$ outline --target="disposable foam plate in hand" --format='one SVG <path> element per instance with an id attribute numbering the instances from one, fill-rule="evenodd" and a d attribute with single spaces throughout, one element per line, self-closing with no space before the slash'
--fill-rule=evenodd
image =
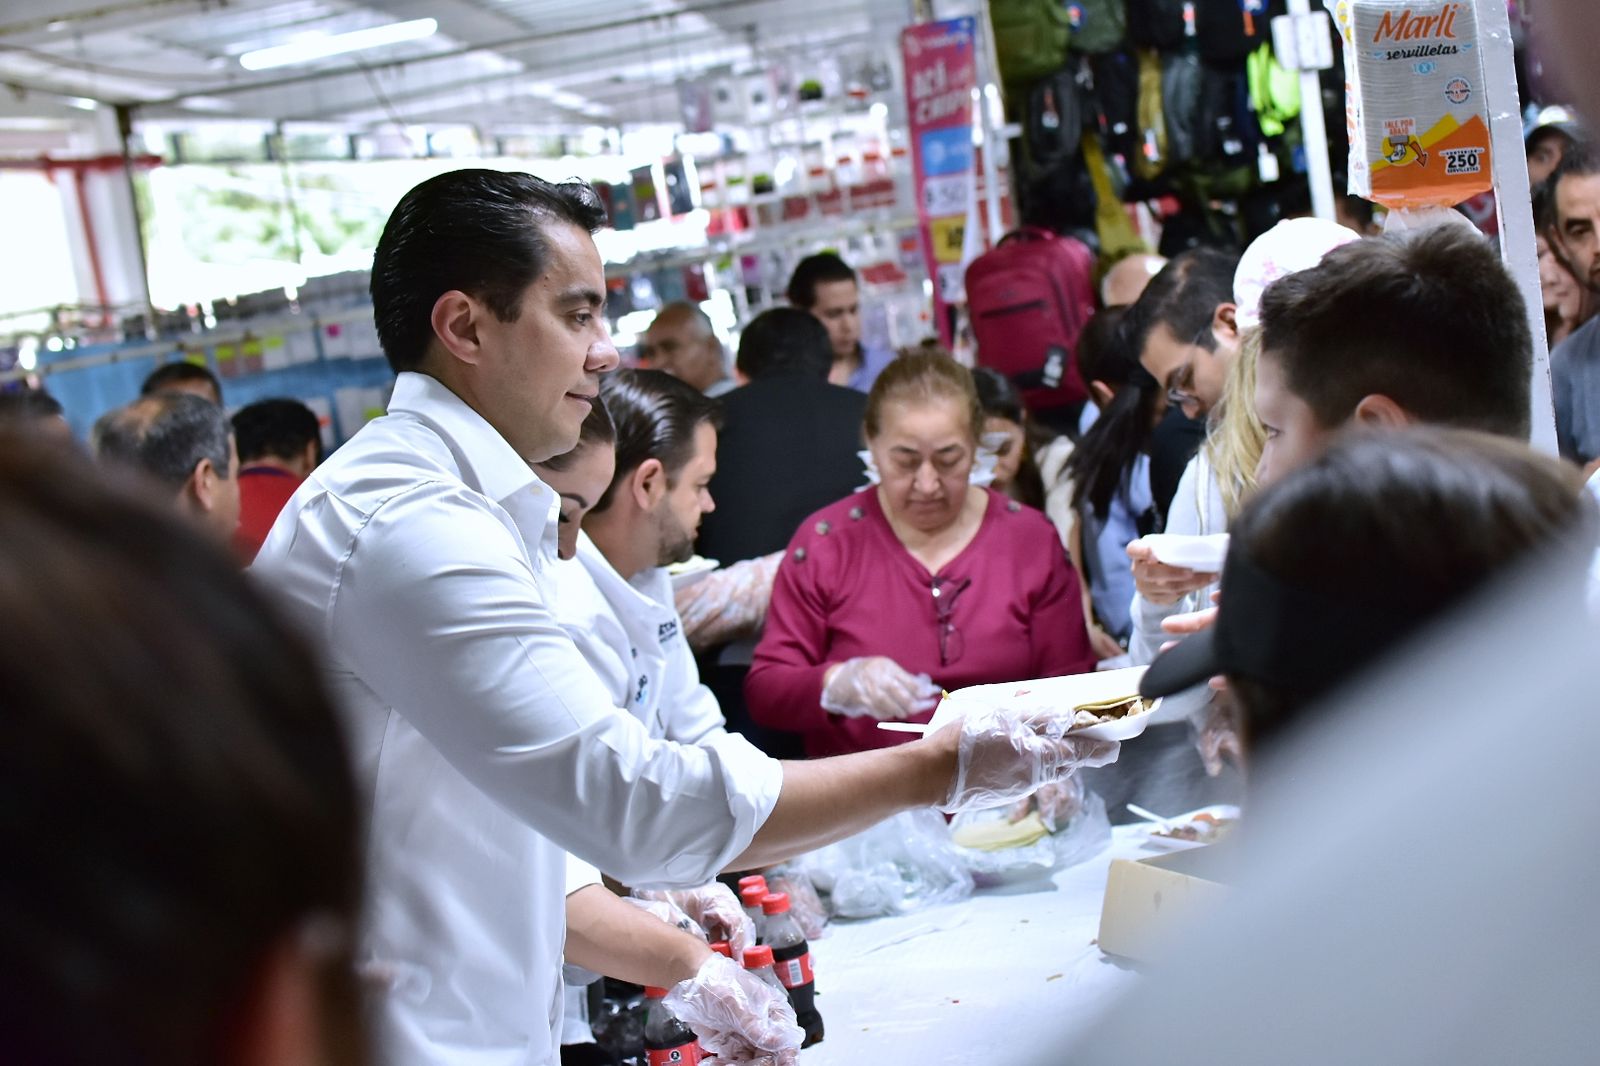
<path id="1" fill-rule="evenodd" d="M 702 580 L 721 565 L 717 560 L 709 559 L 697 555 L 681 563 L 673 564 L 667 567 L 669 577 L 675 591 L 692 586 Z"/>
<path id="2" fill-rule="evenodd" d="M 975 710 L 988 707 L 1069 717 L 1074 708 L 1136 696 L 1145 666 L 1125 669 L 1027 681 L 970 687 L 946 695 L 928 724 L 928 730 L 933 731 Z M 1068 734 L 1092 739 L 1121 741 L 1134 738 L 1143 732 L 1159 705 L 1158 701 L 1147 708 L 1099 724 L 1069 729 Z"/>
<path id="3" fill-rule="evenodd" d="M 1151 534 L 1141 538 L 1141 543 L 1147 546 L 1158 561 L 1170 566 L 1181 567 L 1201 572 L 1220 573 L 1226 557 L 1230 537 L 1226 533 L 1207 535 Z"/>

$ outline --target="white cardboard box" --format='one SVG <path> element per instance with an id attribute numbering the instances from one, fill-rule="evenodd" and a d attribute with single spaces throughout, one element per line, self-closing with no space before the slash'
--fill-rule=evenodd
<path id="1" fill-rule="evenodd" d="M 1205 920 L 1205 916 L 1229 891 L 1222 880 L 1232 849 L 1224 843 L 1136 859 L 1118 859 L 1111 862 L 1098 935 L 1099 948 L 1109 954 L 1144 962 L 1158 958 L 1177 934 L 1194 922 Z"/>

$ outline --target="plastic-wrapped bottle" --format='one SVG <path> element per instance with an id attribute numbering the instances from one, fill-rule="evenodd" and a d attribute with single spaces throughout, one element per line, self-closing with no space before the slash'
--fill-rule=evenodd
<path id="1" fill-rule="evenodd" d="M 749 874 L 738 879 L 737 886 L 739 891 L 742 892 L 747 888 L 757 886 L 765 890 L 769 888 L 763 874 Z"/>
<path id="2" fill-rule="evenodd" d="M 710 949 L 714 952 L 732 960 L 733 955 L 730 943 L 726 941 L 714 941 L 709 944 Z"/>
<path id="3" fill-rule="evenodd" d="M 791 912 L 787 893 L 768 894 L 763 901 L 765 945 L 772 951 L 775 975 L 785 988 L 799 1024 L 806 1032 L 803 1048 L 818 1043 L 824 1038 L 823 1020 L 814 1003 L 815 989 L 813 968 L 808 943 L 798 923 Z"/>
<path id="4" fill-rule="evenodd" d="M 755 932 L 755 943 L 765 943 L 764 927 L 765 923 L 763 907 L 764 900 L 769 893 L 764 881 L 759 885 L 753 885 L 741 889 L 740 896 L 743 908 L 753 924 Z"/>
<path id="5" fill-rule="evenodd" d="M 647 1010 L 644 1032 L 644 1045 L 647 1066 L 697 1066 L 703 1054 L 692 1031 L 674 1016 L 662 1001 L 667 990 L 649 986 L 645 990 Z"/>

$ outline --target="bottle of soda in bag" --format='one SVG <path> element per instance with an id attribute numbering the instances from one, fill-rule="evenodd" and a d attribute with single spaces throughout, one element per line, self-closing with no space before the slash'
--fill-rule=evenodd
<path id="1" fill-rule="evenodd" d="M 798 923 L 791 912 L 787 893 L 768 894 L 763 901 L 765 945 L 772 950 L 775 975 L 786 990 L 798 1022 L 806 1034 L 802 1048 L 821 1042 L 825 1034 L 823 1020 L 814 1003 L 815 991 L 813 967 L 808 944 Z"/>
<path id="2" fill-rule="evenodd" d="M 740 893 L 741 903 L 754 928 L 755 944 L 765 943 L 763 902 L 769 893 L 764 883 L 760 885 L 751 885 L 742 889 Z"/>
<path id="3" fill-rule="evenodd" d="M 644 1044 L 647 1066 L 697 1066 L 703 1054 L 692 1031 L 675 1017 L 663 1002 L 667 990 L 648 986 L 645 990 L 647 1010 L 644 1032 Z"/>
<path id="4" fill-rule="evenodd" d="M 731 945 L 726 941 L 714 941 L 709 944 L 710 949 L 714 952 L 732 960 L 733 956 Z"/>
<path id="5" fill-rule="evenodd" d="M 737 887 L 740 892 L 752 886 L 758 886 L 764 890 L 768 890 L 768 886 L 764 875 L 760 874 L 752 874 L 738 878 Z"/>

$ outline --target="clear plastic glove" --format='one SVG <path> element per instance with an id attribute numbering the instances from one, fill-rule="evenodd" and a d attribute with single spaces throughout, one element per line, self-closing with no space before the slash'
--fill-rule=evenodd
<path id="1" fill-rule="evenodd" d="M 1084 790 L 1080 779 L 1073 777 L 1066 780 L 1048 783 L 1042 786 L 1032 794 L 1016 802 L 1008 813 L 1008 821 L 1014 823 L 1022 820 L 1032 811 L 1036 810 L 1048 830 L 1053 833 L 1069 823 L 1084 807 Z"/>
<path id="2" fill-rule="evenodd" d="M 1230 695 L 1222 694 L 1209 702 L 1203 711 L 1197 712 L 1191 722 L 1195 732 L 1195 743 L 1207 774 L 1214 777 L 1221 773 L 1228 762 L 1243 770 L 1244 765 L 1244 753 L 1237 705 Z"/>
<path id="3" fill-rule="evenodd" d="M 1071 715 L 1027 714 L 992 707 L 972 711 L 960 721 L 951 723 L 945 730 L 958 730 L 958 771 L 941 809 L 948 813 L 999 806 L 1020 796 L 1037 791 L 1042 785 L 1062 780 L 1080 768 L 1103 766 L 1115 761 L 1120 751 L 1119 743 L 1062 735 L 1071 722 Z"/>
<path id="4" fill-rule="evenodd" d="M 876 656 L 850 659 L 834 668 L 825 681 L 820 703 L 824 710 L 850 717 L 870 717 L 881 721 L 902 720 L 931 710 L 937 705 L 941 690 L 926 674 L 911 674 L 887 657 Z"/>
<path id="5" fill-rule="evenodd" d="M 683 625 L 685 636 L 692 648 L 699 650 L 756 635 L 764 623 L 770 600 L 775 576 L 784 554 L 780 551 L 766 556 L 740 562 L 712 572 L 693 584 L 675 592 L 675 604 Z"/>
<path id="6" fill-rule="evenodd" d="M 755 945 L 754 925 L 733 893 L 726 885 L 716 881 L 688 890 L 634 890 L 634 896 L 642 900 L 670 902 L 700 927 L 710 941 L 728 941 L 736 958 L 741 958 L 745 948 Z"/>
<path id="7" fill-rule="evenodd" d="M 794 1066 L 804 1036 L 782 987 L 762 980 L 722 955 L 711 955 L 693 978 L 675 984 L 664 1001 L 673 1014 L 694 1032 L 707 1057 L 700 1061 L 714 1066 Z"/>
<path id="8" fill-rule="evenodd" d="M 647 899 L 631 896 L 623 897 L 626 902 L 647 912 L 666 923 L 705 940 L 706 936 L 705 930 L 692 918 L 674 903 L 665 899 Z"/>

